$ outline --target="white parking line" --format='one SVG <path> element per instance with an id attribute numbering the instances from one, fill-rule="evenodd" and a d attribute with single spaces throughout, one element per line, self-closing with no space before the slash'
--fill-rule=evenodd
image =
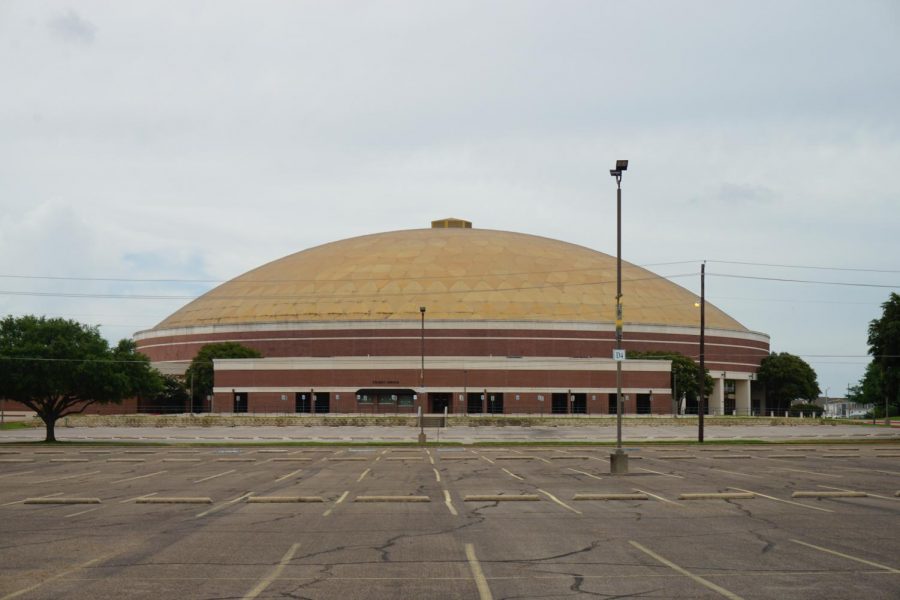
<path id="1" fill-rule="evenodd" d="M 476 555 L 472 544 L 465 544 L 465 553 L 478 590 L 480 600 L 494 600 L 488 584 Z"/>
<path id="2" fill-rule="evenodd" d="M 772 470 L 795 472 L 816 475 L 824 477 L 838 478 L 842 478 L 842 475 L 816 472 L 806 470 L 802 470 L 789 468 L 777 468 Z"/>
<path id="3" fill-rule="evenodd" d="M 482 455 L 479 455 L 480 457 L 491 464 L 495 464 L 495 461 L 492 460 Z"/>
<path id="4" fill-rule="evenodd" d="M 722 472 L 740 476 L 755 478 L 759 478 L 762 476 L 738 472 L 731 471 L 723 469 L 715 468 L 710 467 L 710 470 Z"/>
<path id="5" fill-rule="evenodd" d="M 85 473 L 71 475 L 54 478 L 50 479 L 42 480 L 34 482 L 35 484 L 39 484 L 52 482 L 70 479 L 76 478 L 83 477 L 100 473 L 102 471 L 96 471 Z"/>
<path id="6" fill-rule="evenodd" d="M 100 509 L 101 507 L 95 507 L 89 509 L 74 513 L 66 515 L 65 514 L 63 518 L 75 517 L 80 515 Z"/>
<path id="7" fill-rule="evenodd" d="M 302 471 L 302 469 L 298 469 L 296 470 L 280 477 L 274 481 L 279 482 L 292 476 Z"/>
<path id="8" fill-rule="evenodd" d="M 868 497 L 872 497 L 890 500 L 894 501 L 899 498 L 894 497 L 884 496 L 868 492 L 866 492 Z M 822 488 L 841 491 L 848 492 L 855 491 L 848 489 L 830 486 L 820 485 L 817 486 Z"/>
<path id="9" fill-rule="evenodd" d="M 244 600 L 251 600 L 257 597 L 275 581 L 293 557 L 300 545 L 299 543 L 295 543 L 288 550 L 271 573 L 264 578 L 251 590 L 244 596 Z"/>
<path id="10" fill-rule="evenodd" d="M 645 494 L 666 503 L 672 504 L 677 506 L 684 507 L 685 505 L 668 499 L 658 495 L 651 493 L 647 491 L 635 488 L 634 491 Z"/>
<path id="11" fill-rule="evenodd" d="M 795 539 L 790 539 L 790 541 L 827 553 L 865 564 L 879 568 L 896 574 L 900 574 L 900 570 L 884 565 L 856 557 L 826 548 L 818 546 Z"/>
<path id="12" fill-rule="evenodd" d="M 433 469 L 436 478 L 436 482 L 441 482 L 440 474 L 436 468 Z"/>
<path id="13" fill-rule="evenodd" d="M 679 566 L 656 553 L 646 548 L 637 542 L 629 539 L 629 542 L 632 546 L 679 573 L 731 600 L 742 600 L 742 598 L 710 581 L 688 571 Z"/>
<path id="14" fill-rule="evenodd" d="M 357 482 L 359 482 L 369 473 L 371 469 L 369 468 L 367 468 L 361 473 L 357 480 Z"/>
<path id="15" fill-rule="evenodd" d="M 24 499 L 22 500 L 14 501 L 5 503 L 0 505 L 1 506 L 7 506 L 24 503 L 25 501 Z M 50 498 L 60 496 L 64 493 L 60 492 L 43 496 L 39 496 L 36 498 Z"/>
<path id="16" fill-rule="evenodd" d="M 56 575 L 42 577 L 40 581 L 30 586 L 3 596 L 0 600 L 10 600 L 32 591 L 52 581 L 65 577 L 70 574 L 93 565 L 93 564 L 101 562 L 121 552 L 122 551 L 115 551 L 74 566 L 55 574 Z"/>
<path id="17" fill-rule="evenodd" d="M 126 503 L 133 502 L 139 499 L 146 498 L 154 496 L 158 494 L 158 492 L 152 492 L 154 493 L 147 494 L 132 498 L 120 501 L 120 503 Z"/>
<path id="18" fill-rule="evenodd" d="M 216 478 L 236 472 L 235 468 L 227 471 L 200 479 L 193 482 L 195 484 L 207 481 Z"/>
<path id="19" fill-rule="evenodd" d="M 323 514 L 323 516 L 329 516 L 335 508 L 347 498 L 349 491 L 345 491 L 337 500 L 334 505 L 326 510 Z"/>
<path id="20" fill-rule="evenodd" d="M 603 479 L 600 477 L 586 472 L 571 468 L 566 469 L 589 477 L 600 480 Z"/>
<path id="21" fill-rule="evenodd" d="M 209 509 L 195 516 L 198 518 L 214 513 L 251 496 L 254 493 L 251 491 L 231 500 L 224 502 L 219 505 Z"/>
<path id="22" fill-rule="evenodd" d="M 0 475 L 0 478 L 5 477 L 7 477 L 17 475 L 21 475 L 31 473 L 35 471 L 31 470 L 28 470 L 30 471 L 24 471 L 9 473 L 4 474 Z"/>
<path id="23" fill-rule="evenodd" d="M 457 516 L 458 513 L 452 503 L 452 499 L 448 490 L 444 489 L 445 503 L 449 510 L 453 516 Z"/>
<path id="24" fill-rule="evenodd" d="M 782 499 L 757 492 L 740 488 L 732 487 L 726 488 L 743 492 L 752 493 L 760 497 L 775 501 L 798 506 L 817 511 L 833 513 L 833 510 L 826 509 L 788 500 Z"/>
<path id="25" fill-rule="evenodd" d="M 162 471 L 156 472 L 144 475 L 127 478 L 110 482 L 114 484 L 131 481 L 150 477 L 165 473 L 168 471 L 164 470 Z"/>
<path id="26" fill-rule="evenodd" d="M 684 479 L 683 476 L 666 473 L 661 472 L 648 469 L 640 467 L 637 467 L 637 469 L 643 471 L 653 473 L 658 475 L 676 478 Z"/>
<path id="27" fill-rule="evenodd" d="M 556 497 L 550 493 L 546 491 L 541 489 L 536 489 L 545 495 L 557 504 L 579 515 L 583 514 L 582 512 L 574 508 L 563 502 Z"/>
<path id="28" fill-rule="evenodd" d="M 524 481 L 524 478 L 520 476 L 513 473 L 505 468 L 501 468 L 504 472 L 513 477 L 519 480 Z"/>

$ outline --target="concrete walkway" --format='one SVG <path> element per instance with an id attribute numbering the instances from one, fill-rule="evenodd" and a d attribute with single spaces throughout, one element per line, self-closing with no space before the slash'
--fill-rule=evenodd
<path id="1" fill-rule="evenodd" d="M 57 426 L 56 437 L 62 441 L 114 441 L 170 443 L 226 442 L 230 443 L 296 441 L 341 443 L 390 442 L 416 442 L 419 429 L 412 427 L 390 426 L 304 426 L 176 427 L 168 428 L 146 427 L 71 427 Z M 426 428 L 427 440 L 468 444 L 479 442 L 615 442 L 616 430 L 614 426 L 556 426 L 452 427 L 441 429 Z M 739 440 L 758 440 L 776 442 L 811 440 L 821 441 L 868 440 L 900 440 L 900 429 L 866 425 L 795 425 L 791 426 L 747 425 L 722 426 L 706 425 L 704 438 L 708 441 Z M 697 441 L 697 426 L 648 425 L 628 424 L 623 430 L 623 442 L 630 443 L 649 441 Z M 45 433 L 43 428 L 0 431 L 0 444 L 43 440 Z"/>

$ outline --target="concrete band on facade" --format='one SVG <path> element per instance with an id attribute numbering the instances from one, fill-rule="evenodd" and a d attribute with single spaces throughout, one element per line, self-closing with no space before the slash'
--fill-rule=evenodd
<path id="1" fill-rule="evenodd" d="M 615 363 L 611 358 L 615 342 L 615 258 L 586 248 L 538 236 L 468 228 L 449 218 L 439 228 L 390 232 L 348 239 L 299 252 L 258 268 L 213 289 L 151 329 L 134 335 L 139 349 L 165 372 L 182 373 L 198 350 L 208 343 L 234 341 L 260 351 L 264 359 L 216 360 L 214 395 L 202 409 L 218 412 L 412 412 L 421 406 L 424 411 L 534 413 L 569 412 L 609 413 L 609 395 L 615 393 Z M 627 351 L 674 351 L 696 359 L 699 353 L 698 297 L 681 287 L 636 265 L 623 263 L 624 347 Z M 717 386 L 710 399 L 711 412 L 722 413 L 728 408 L 748 415 L 760 390 L 750 389 L 759 363 L 769 352 L 769 336 L 749 330 L 714 306 L 707 304 L 706 363 Z M 623 366 L 627 413 L 672 413 L 673 407 L 669 361 L 627 360 Z"/>

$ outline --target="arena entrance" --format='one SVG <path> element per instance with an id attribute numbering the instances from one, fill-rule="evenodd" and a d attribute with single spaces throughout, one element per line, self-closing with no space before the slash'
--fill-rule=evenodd
<path id="1" fill-rule="evenodd" d="M 416 392 L 411 389 L 359 389 L 356 393 L 358 412 L 387 413 L 409 412 L 413 410 L 415 404 Z"/>
<path id="2" fill-rule="evenodd" d="M 239 393 L 235 392 L 233 402 L 233 413 L 248 413 L 248 393 L 244 392 Z"/>
<path id="3" fill-rule="evenodd" d="M 297 392 L 295 395 L 295 413 L 315 413 L 326 414 L 330 412 L 330 392 Z"/>
<path id="4" fill-rule="evenodd" d="M 467 393 L 467 413 L 472 414 L 480 414 L 484 412 L 484 405 L 483 394 L 479 393 Z"/>
<path id="5" fill-rule="evenodd" d="M 636 404 L 637 414 L 652 414 L 652 396 L 649 394 L 637 394 L 636 397 L 637 406 Z"/>
<path id="6" fill-rule="evenodd" d="M 453 411 L 452 403 L 453 393 L 430 393 L 428 394 L 431 412 L 443 414 L 446 408 L 448 413 L 452 413 Z"/>

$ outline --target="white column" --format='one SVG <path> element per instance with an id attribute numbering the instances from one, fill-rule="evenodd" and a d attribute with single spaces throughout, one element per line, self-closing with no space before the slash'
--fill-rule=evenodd
<path id="1" fill-rule="evenodd" d="M 710 413 L 714 415 L 724 415 L 724 378 L 714 378 L 714 388 L 711 396 L 709 402 Z"/>
<path id="2" fill-rule="evenodd" d="M 735 382 L 735 406 L 738 415 L 746 416 L 750 414 L 751 408 L 751 395 L 750 388 L 751 384 L 749 380 L 737 379 Z"/>

